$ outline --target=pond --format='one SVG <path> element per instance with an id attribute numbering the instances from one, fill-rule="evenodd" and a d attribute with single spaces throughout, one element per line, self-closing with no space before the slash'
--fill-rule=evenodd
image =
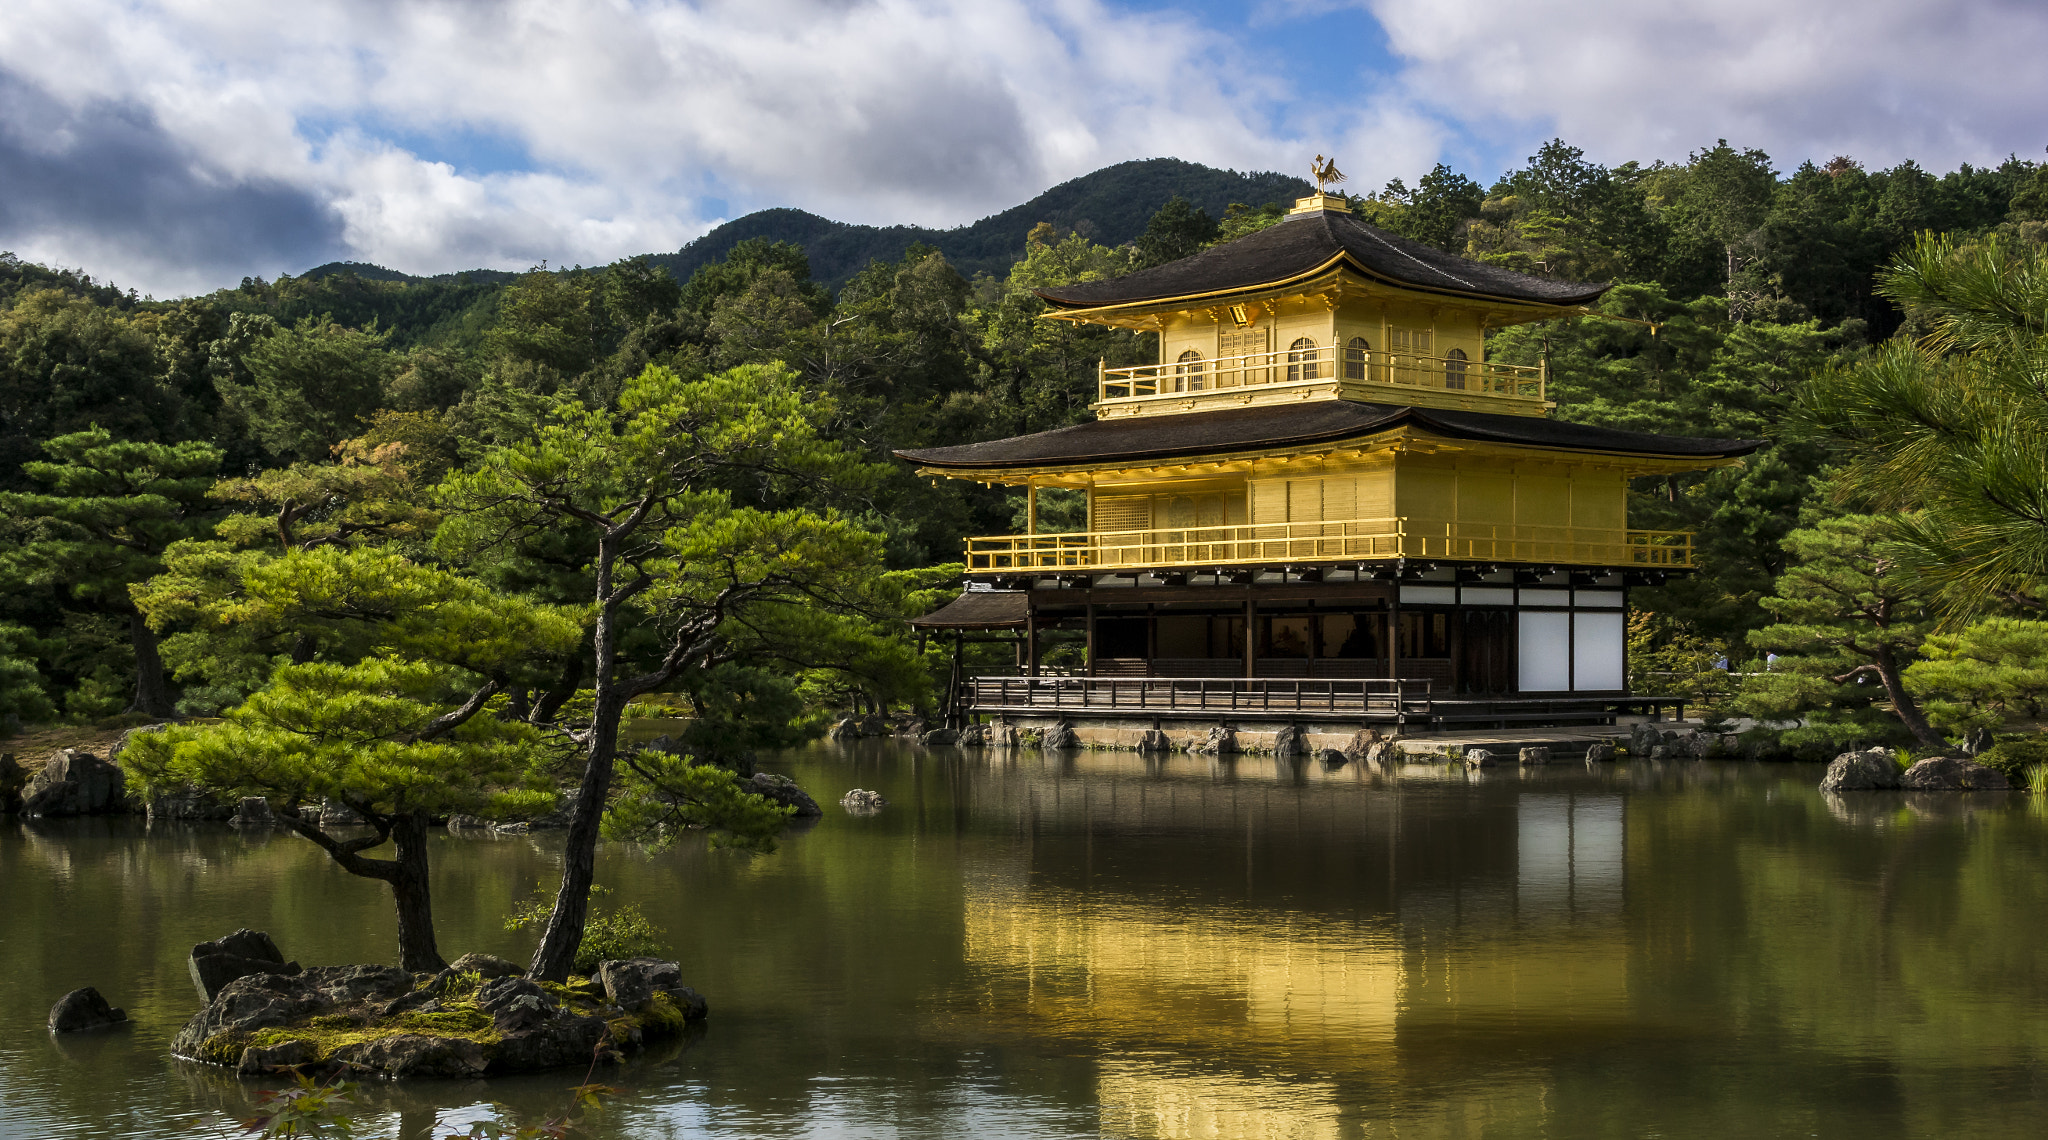
<path id="1" fill-rule="evenodd" d="M 855 787 L 880 789 L 892 805 L 867 818 L 837 808 L 768 856 L 608 847 L 599 879 L 655 919 L 713 1012 L 704 1032 L 607 1074 L 622 1089 L 595 1134 L 622 1137 L 1631 1137 L 2037 1135 L 2048 1104 L 2048 813 L 2023 794 L 1823 797 L 1817 767 L 1703 762 L 1465 772 L 1418 766 L 1387 773 L 1248 757 L 1231 761 L 1109 753 L 995 756 L 868 742 L 803 749 L 771 759 L 826 802 Z M 252 1100 L 241 1081 L 165 1057 L 166 1043 L 198 1004 L 183 961 L 191 945 L 241 926 L 265 930 L 308 965 L 394 958 L 389 897 L 292 836 L 123 820 L 7 821 L 0 834 L 0 1137 L 220 1136 Z M 559 835 L 440 837 L 435 892 L 443 951 L 527 956 L 529 936 L 502 930 L 502 916 L 553 869 Z M 534 1119 L 564 1106 L 576 1073 L 487 1082 L 390 1084 L 369 1089 L 371 1134 L 419 1136 L 477 1119 L 493 1101 Z M 131 1028 L 52 1041 L 41 1021 L 58 994 L 90 983 L 130 1011 Z"/>

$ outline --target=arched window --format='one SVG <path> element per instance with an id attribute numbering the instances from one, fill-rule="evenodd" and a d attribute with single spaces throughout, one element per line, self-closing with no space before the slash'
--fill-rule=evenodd
<path id="1" fill-rule="evenodd" d="M 1469 358 L 1463 350 L 1453 348 L 1445 355 L 1445 385 L 1446 389 L 1463 390 L 1466 386 L 1466 377 Z"/>
<path id="2" fill-rule="evenodd" d="M 1174 391 L 1201 391 L 1204 386 L 1204 375 L 1205 365 L 1201 354 L 1194 350 L 1187 350 L 1179 355 L 1175 370 Z"/>
<path id="3" fill-rule="evenodd" d="M 1344 354 L 1344 379 L 1361 381 L 1366 380 L 1370 347 L 1366 339 L 1361 337 L 1353 337 L 1347 344 Z"/>
<path id="4" fill-rule="evenodd" d="M 1319 379 L 1318 350 L 1312 338 L 1297 338 L 1290 346 L 1287 355 L 1287 382 Z"/>

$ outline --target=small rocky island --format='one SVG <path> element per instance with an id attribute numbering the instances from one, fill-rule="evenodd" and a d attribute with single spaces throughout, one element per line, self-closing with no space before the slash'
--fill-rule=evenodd
<path id="1" fill-rule="evenodd" d="M 586 1065 L 604 1049 L 626 1053 L 654 1040 L 676 1035 L 707 1015 L 706 1001 L 682 982 L 678 963 L 651 958 L 603 962 L 592 976 L 562 984 L 528 979 L 517 965 L 488 955 L 468 954 L 437 974 L 418 975 L 378 964 L 303 968 L 287 960 L 266 933 L 242 930 L 193 949 L 192 974 L 208 1001 L 174 1038 L 175 1056 L 259 1076 L 288 1066 L 314 1073 L 349 1071 L 392 1078 L 465 1078 Z"/>

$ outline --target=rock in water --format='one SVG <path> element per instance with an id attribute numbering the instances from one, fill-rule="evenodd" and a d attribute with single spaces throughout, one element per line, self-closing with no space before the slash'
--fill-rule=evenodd
<path id="1" fill-rule="evenodd" d="M 210 942 L 195 945 L 190 954 L 188 964 L 193 981 L 208 1002 L 213 1001 L 228 984 L 238 979 L 258 974 L 297 975 L 302 971 L 297 962 L 287 962 L 268 934 L 244 928 Z"/>
<path id="2" fill-rule="evenodd" d="M 956 743 L 962 747 L 977 747 L 986 746 L 989 741 L 989 726 L 981 723 L 975 723 L 967 726 L 958 732 Z"/>
<path id="3" fill-rule="evenodd" d="M 1019 733 L 1016 725 L 1005 722 L 998 722 L 988 726 L 988 741 L 991 747 L 1008 749 L 1019 747 Z"/>
<path id="4" fill-rule="evenodd" d="M 1141 736 L 1137 745 L 1137 751 L 1143 754 L 1159 754 L 1170 753 L 1173 748 L 1171 740 L 1161 729 L 1153 728 L 1145 731 Z"/>
<path id="5" fill-rule="evenodd" d="M 1398 748 L 1392 739 L 1379 739 L 1367 746 L 1363 758 L 1366 763 L 1375 767 L 1385 767 L 1392 764 L 1398 760 Z"/>
<path id="6" fill-rule="evenodd" d="M 1899 777 L 1898 784 L 1905 789 L 1923 791 L 2010 790 L 2011 785 L 2004 773 L 1968 758 L 1954 757 L 1932 757 L 1915 763 Z"/>
<path id="7" fill-rule="evenodd" d="M 1335 749 L 1326 748 L 1318 750 L 1317 756 L 1327 768 L 1341 768 L 1351 759 L 1345 752 Z"/>
<path id="8" fill-rule="evenodd" d="M 1046 729 L 1041 739 L 1041 748 L 1047 750 L 1069 750 L 1081 747 L 1081 741 L 1071 726 L 1063 722 Z"/>
<path id="9" fill-rule="evenodd" d="M 1497 766 L 1501 761 L 1490 749 L 1466 749 L 1463 758 L 1463 762 L 1468 769 L 1474 769 Z"/>
<path id="10" fill-rule="evenodd" d="M 1239 747 L 1235 731 L 1227 726 L 1220 725 L 1211 728 L 1204 739 L 1190 746 L 1189 751 L 1193 753 L 1219 756 L 1238 753 Z"/>
<path id="11" fill-rule="evenodd" d="M 1274 753 L 1276 757 L 1287 758 L 1302 756 L 1308 752 L 1306 735 L 1300 727 L 1295 725 L 1288 725 L 1275 732 Z"/>
<path id="12" fill-rule="evenodd" d="M 1888 752 L 1865 751 L 1839 754 L 1831 763 L 1820 785 L 1822 791 L 1890 790 L 1900 787 L 1900 771 Z"/>
<path id="13" fill-rule="evenodd" d="M 1551 750 L 1546 746 L 1532 746 L 1520 749 L 1518 757 L 1519 763 L 1524 766 L 1537 766 L 1548 765 L 1551 761 Z"/>
<path id="14" fill-rule="evenodd" d="M 1588 746 L 1585 758 L 1587 764 L 1610 762 L 1614 760 L 1616 755 L 1615 745 L 1609 741 L 1597 741 Z"/>
<path id="15" fill-rule="evenodd" d="M 926 746 L 944 746 L 959 743 L 961 734 L 957 731 L 949 728 L 939 727 L 925 732 L 917 738 L 919 743 Z"/>
<path id="16" fill-rule="evenodd" d="M 789 777 L 765 772 L 757 772 L 747 781 L 742 783 L 743 788 L 783 806 L 795 807 L 796 818 L 822 817 L 822 810 L 813 798 L 806 793 Z"/>
<path id="17" fill-rule="evenodd" d="M 510 976 L 522 976 L 525 972 L 524 968 L 508 960 L 488 954 L 472 952 L 463 955 L 450 964 L 449 969 L 455 973 L 477 973 L 488 981 Z"/>
<path id="18" fill-rule="evenodd" d="M 23 813 L 30 816 L 57 817 L 104 814 L 123 811 L 125 807 L 125 776 L 118 766 L 86 752 L 64 749 L 52 756 L 41 771 L 31 779 L 23 792 Z"/>
<path id="19" fill-rule="evenodd" d="M 831 726 L 827 733 L 828 738 L 834 740 L 857 739 L 860 733 L 858 721 L 849 716 L 840 719 Z"/>
<path id="20" fill-rule="evenodd" d="M 666 993 L 688 1021 L 702 1020 L 708 1013 L 708 1004 L 693 988 L 683 985 L 678 963 L 647 957 L 603 962 L 594 977 L 604 988 L 609 1000 L 628 1012 L 640 1012 L 656 993 Z"/>
<path id="21" fill-rule="evenodd" d="M 863 813 L 878 811 L 888 803 L 879 792 L 860 789 L 854 789 L 843 795 L 840 805 L 850 811 Z"/>
<path id="22" fill-rule="evenodd" d="M 276 820 L 266 799 L 262 797 L 242 797 L 239 802 L 236 812 L 231 822 L 236 826 L 249 827 L 267 827 L 274 826 Z"/>
<path id="23" fill-rule="evenodd" d="M 173 820 L 197 820 L 214 821 L 230 819 L 234 814 L 235 808 L 208 792 L 195 788 L 188 787 L 165 792 L 149 800 L 145 807 L 146 817 L 150 823 Z"/>
<path id="24" fill-rule="evenodd" d="M 86 987 L 66 993 L 50 1010 L 47 1023 L 50 1033 L 63 1033 L 83 1031 L 126 1022 L 128 1018 L 122 1009 L 111 1007 L 95 988 Z"/>

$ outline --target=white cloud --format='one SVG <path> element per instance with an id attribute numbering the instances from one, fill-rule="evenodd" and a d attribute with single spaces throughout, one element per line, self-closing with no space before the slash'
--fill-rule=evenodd
<path id="1" fill-rule="evenodd" d="M 1942 4 L 1908 0 L 1360 0 L 1384 25 L 1392 50 L 1409 61 L 1401 86 L 1455 120 L 1519 137 L 1556 133 L 1603 161 L 1677 159 L 1720 138 L 1767 150 L 1783 168 L 1844 153 L 1879 167 L 1910 158 L 1935 171 L 1962 163 L 1995 164 L 2013 151 L 2039 159 L 2041 108 L 2048 105 L 2048 75 L 2036 63 L 2048 50 L 2048 7 L 2031 0 L 1982 0 Z"/>
<path id="2" fill-rule="evenodd" d="M 1400 105 L 1315 113 L 1275 128 L 1275 111 L 1296 95 L 1269 67 L 1256 65 L 1232 32 L 1166 13 L 1124 14 L 1097 0 L 709 0 L 303 1 L 288 10 L 250 0 L 18 0 L 0 31 L 0 69 L 85 124 L 118 112 L 152 127 L 158 151 L 192 183 L 291 187 L 342 219 L 331 253 L 418 272 L 570 261 L 601 263 L 631 253 L 675 248 L 719 219 L 700 217 L 696 202 L 719 197 L 742 209 L 787 203 L 847 221 L 960 224 L 1014 204 L 1046 187 L 1116 161 L 1162 154 L 1236 168 L 1294 168 L 1333 137 L 1386 154 L 1434 155 L 1433 124 Z M 281 249 L 266 263 L 191 264 L 135 235 L 128 255 L 108 258 L 101 214 L 76 217 L 77 248 L 93 250 L 100 271 L 162 291 L 292 268 L 303 248 Z M 518 159 L 513 170 L 458 169 L 423 138 L 495 139 Z M 25 245 L 21 226 L 0 215 L 0 244 Z M 35 248 L 64 243 L 62 229 L 43 227 Z"/>

